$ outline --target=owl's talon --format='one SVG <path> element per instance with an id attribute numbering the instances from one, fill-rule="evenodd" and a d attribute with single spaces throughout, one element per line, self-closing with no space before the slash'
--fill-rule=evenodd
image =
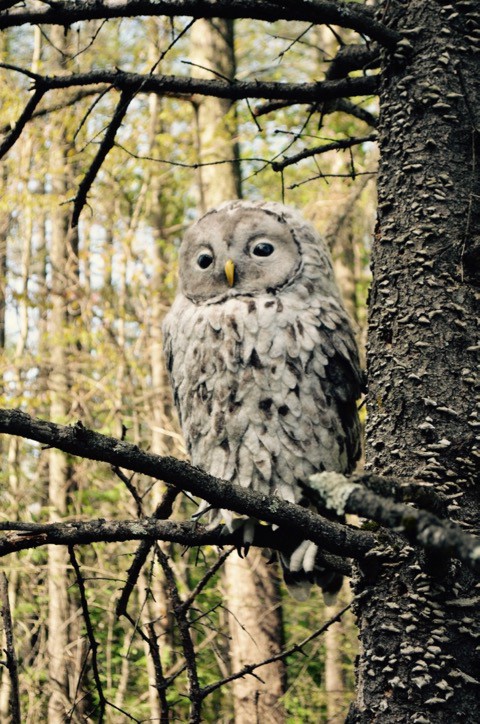
<path id="1" fill-rule="evenodd" d="M 247 543 L 242 545 L 242 544 L 237 545 L 236 548 L 238 555 L 241 559 L 245 559 L 247 557 L 251 547 L 252 546 L 248 543 Z"/>

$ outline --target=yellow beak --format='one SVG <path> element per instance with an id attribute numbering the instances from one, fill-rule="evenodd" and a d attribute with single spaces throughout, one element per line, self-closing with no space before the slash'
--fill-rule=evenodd
<path id="1" fill-rule="evenodd" d="M 229 286 L 233 286 L 234 285 L 235 275 L 235 269 L 234 262 L 230 259 L 226 261 L 225 268 L 225 273 Z"/>

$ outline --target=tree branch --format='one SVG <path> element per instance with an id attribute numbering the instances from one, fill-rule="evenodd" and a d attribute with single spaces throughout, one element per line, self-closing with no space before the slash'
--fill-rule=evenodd
<path id="1" fill-rule="evenodd" d="M 79 91 L 69 98 L 62 100 L 57 103 L 42 108 L 31 115 L 31 121 L 59 111 L 74 105 L 83 99 L 93 95 L 97 95 L 107 90 L 107 87 L 103 88 L 88 89 Z M 10 125 L 5 125 L 0 128 L 0 134 L 7 134 L 11 129 Z"/>
<path id="2" fill-rule="evenodd" d="M 327 80 L 338 79 L 355 70 L 371 70 L 380 66 L 380 49 L 374 44 L 373 46 L 359 45 L 342 45 L 330 63 L 326 75 Z"/>
<path id="3" fill-rule="evenodd" d="M 354 30 L 369 37 L 390 49 L 394 49 L 401 38 L 401 34 L 376 21 L 369 7 L 360 7 L 353 3 L 329 2 L 322 0 L 298 0 L 288 3 L 271 0 L 123 0 L 85 0 L 81 3 L 69 0 L 57 0 L 53 7 L 33 11 L 25 8 L 15 8 L 0 16 L 0 29 L 28 24 L 42 25 L 49 24 L 68 26 L 82 20 L 104 19 L 121 17 L 158 16 L 163 15 L 168 17 L 185 16 L 196 18 L 244 18 L 269 21 L 281 20 L 293 20 L 310 22 L 316 24 L 333 24 Z"/>
<path id="4" fill-rule="evenodd" d="M 279 172 L 283 171 L 288 166 L 295 164 L 304 159 L 334 150 L 344 150 L 363 143 L 376 141 L 377 137 L 375 133 L 365 137 L 354 137 L 347 139 L 342 139 L 318 146 L 313 148 L 307 149 L 286 158 L 282 161 L 275 161 L 271 162 L 271 166 L 274 171 Z"/>
<path id="5" fill-rule="evenodd" d="M 77 227 L 80 214 L 87 200 L 87 195 L 106 157 L 114 144 L 116 134 L 122 123 L 134 94 L 131 90 L 123 90 L 113 116 L 108 126 L 97 153 L 81 182 L 78 188 L 74 203 L 71 222 L 71 227 Z"/>
<path id="6" fill-rule="evenodd" d="M 319 494 L 327 507 L 339 514 L 353 513 L 378 522 L 390 529 L 403 533 L 411 541 L 427 550 L 463 561 L 470 570 L 478 574 L 480 570 L 480 539 L 462 530 L 451 522 L 442 520 L 431 513 L 385 499 L 338 473 L 323 473 L 310 476 L 310 483 Z"/>
<path id="7" fill-rule="evenodd" d="M 243 531 L 241 527 L 230 534 L 222 524 L 212 530 L 194 521 L 177 522 L 144 518 L 132 520 L 113 520 L 98 519 L 49 523 L 37 523 L 10 521 L 0 522 L 0 530 L 7 533 L 0 537 L 0 558 L 17 551 L 48 545 L 83 545 L 98 542 L 120 542 L 132 540 L 141 540 L 149 550 L 155 540 L 178 543 L 189 548 L 206 545 L 244 547 Z M 286 538 L 283 530 L 273 530 L 268 526 L 260 525 L 256 526 L 251 546 L 272 549 L 289 555 L 307 536 L 322 546 L 329 547 L 329 538 L 321 538 L 309 531 L 308 522 L 302 533 L 297 531 L 295 535 Z M 346 550 L 342 551 L 341 545 L 337 546 L 339 555 L 354 557 L 355 551 L 351 552 L 352 541 L 362 541 L 361 549 L 355 557 L 363 557 L 377 541 L 372 534 L 347 528 L 348 533 Z M 145 550 L 141 546 L 130 569 L 121 608 L 117 613 L 124 614 L 130 593 L 140 569 L 145 562 L 141 554 Z M 320 566 L 327 566 L 345 575 L 351 574 L 349 564 L 338 556 L 321 551 L 317 557 Z M 263 511 L 257 509 L 257 518 Z"/>
<path id="8" fill-rule="evenodd" d="M 154 667 L 156 687 L 161 705 L 160 724 L 169 724 L 170 720 L 170 714 L 169 716 L 170 706 L 168 701 L 167 692 L 168 682 L 163 673 L 163 669 L 157 635 L 152 621 L 147 624 L 148 633 L 145 637 L 152 659 Z"/>
<path id="9" fill-rule="evenodd" d="M 364 122 L 373 128 L 377 128 L 378 120 L 376 115 L 356 104 L 346 99 L 340 98 L 325 103 L 319 108 L 315 105 L 307 109 L 308 114 L 311 115 L 317 111 L 321 112 L 322 116 L 339 111 L 353 116 Z M 294 105 L 296 105 L 294 101 L 272 101 L 258 106 L 253 109 L 254 118 L 258 118 L 280 109 Z"/>
<path id="10" fill-rule="evenodd" d="M 138 577 L 152 547 L 154 541 L 144 540 L 137 549 L 134 559 L 128 571 L 127 580 L 116 607 L 116 612 L 117 616 L 125 615 L 130 596 L 138 579 Z M 153 514 L 153 518 L 157 520 L 165 520 L 171 515 L 174 502 L 180 491 L 176 488 L 168 485 L 162 499 Z"/>
<path id="11" fill-rule="evenodd" d="M 328 551 L 347 557 L 362 559 L 377 541 L 372 534 L 330 521 L 302 507 L 219 480 L 183 461 L 144 452 L 136 446 L 88 430 L 80 423 L 70 426 L 62 426 L 32 418 L 20 410 L 0 410 L 0 431 L 28 438 L 77 456 L 105 462 L 156 478 L 205 499 L 214 507 L 224 508 L 280 526 L 280 531 L 273 532 L 266 526 L 256 525 L 254 545 L 282 550 L 296 542 L 289 537 L 286 544 L 284 532 L 286 528 L 300 540 L 309 539 Z M 443 521 L 430 513 L 386 500 L 337 473 L 325 473 L 310 477 L 310 483 L 328 507 L 340 514 L 350 512 L 367 517 L 403 534 L 427 550 L 434 550 L 460 559 L 473 571 L 480 572 L 480 540 L 466 533 L 448 521 Z M 97 541 L 148 540 L 159 539 L 189 545 L 241 545 L 243 536 L 241 529 L 225 536 L 223 526 L 211 531 L 195 522 L 177 523 L 149 518 L 135 521 L 111 521 L 99 520 L 43 524 L 15 522 L 0 523 L 0 530 L 15 531 L 0 538 L 0 556 L 15 551 L 47 544 L 70 545 Z"/>
<path id="12" fill-rule="evenodd" d="M 245 81 L 235 80 L 229 81 L 168 75 L 150 74 L 145 75 L 117 70 L 95 70 L 77 74 L 50 76 L 36 76 L 35 81 L 42 84 L 46 90 L 107 84 L 121 91 L 129 91 L 133 93 L 156 93 L 163 96 L 184 97 L 191 101 L 194 95 L 210 96 L 238 100 L 249 98 L 260 98 L 276 100 L 293 100 L 300 103 L 307 102 L 319 102 L 338 98 L 376 94 L 378 90 L 378 76 L 353 77 L 313 83 L 292 83 L 261 81 Z"/>
<path id="13" fill-rule="evenodd" d="M 432 483 L 403 480 L 400 482 L 393 478 L 379 476 L 373 473 L 365 471 L 352 476 L 352 481 L 368 489 L 383 498 L 390 498 L 395 502 L 402 502 L 400 503 L 412 502 L 418 507 L 430 512 L 441 518 L 447 518 L 449 501 L 446 496 L 436 491 Z"/>
<path id="14" fill-rule="evenodd" d="M 332 625 L 341 619 L 345 612 L 351 608 L 351 604 L 348 604 L 328 621 L 298 644 L 294 644 L 293 646 L 258 663 L 245 665 L 241 670 L 229 676 L 206 687 L 202 691 L 203 698 L 224 685 L 234 680 L 253 673 L 256 669 L 286 658 L 295 653 L 303 653 L 303 647 L 326 631 Z"/>
<path id="15" fill-rule="evenodd" d="M 39 85 L 27 103 L 23 111 L 12 130 L 2 143 L 0 145 L 0 159 L 4 157 L 12 147 L 18 139 L 26 125 L 31 119 L 37 106 L 43 97 L 46 89 L 41 85 Z"/>
<path id="16" fill-rule="evenodd" d="M 5 650 L 6 656 L 6 665 L 10 678 L 11 687 L 10 696 L 10 712 L 12 724 L 21 724 L 22 720 L 21 715 L 19 691 L 18 666 L 14 644 L 13 628 L 9 601 L 8 592 L 8 579 L 3 571 L 0 575 L 0 601 L 6 646 Z"/>
<path id="17" fill-rule="evenodd" d="M 190 714 L 190 724 L 198 724 L 201 720 L 201 706 L 202 698 L 196 663 L 196 654 L 190 631 L 190 624 L 188 620 L 188 610 L 180 596 L 173 572 L 167 557 L 158 545 L 156 548 L 156 555 L 164 573 L 169 596 L 172 606 L 174 616 L 176 620 L 184 653 L 188 679 L 189 683 L 189 698 L 191 703 Z"/>
<path id="18" fill-rule="evenodd" d="M 84 579 L 81 572 L 80 567 L 76 558 L 73 545 L 69 545 L 68 548 L 70 561 L 74 571 L 80 596 L 80 601 L 88 639 L 91 656 L 91 662 L 96 689 L 99 700 L 98 707 L 98 721 L 103 721 L 107 701 L 104 694 L 103 687 L 101 679 L 97 654 L 98 647 L 98 643 L 96 639 L 88 605 Z"/>
<path id="19" fill-rule="evenodd" d="M 64 426 L 36 419 L 19 410 L 0 410 L 0 432 L 21 436 L 81 457 L 105 462 L 158 479 L 208 501 L 214 507 L 227 508 L 241 514 L 263 520 L 288 529 L 302 538 L 306 537 L 330 552 L 349 557 L 361 557 L 375 544 L 375 537 L 368 533 L 325 519 L 309 510 L 282 500 L 276 497 L 241 488 L 225 481 L 219 480 L 186 462 L 145 452 L 134 445 L 88 430 L 80 422 L 70 426 Z M 121 540 L 157 537 L 156 530 L 162 530 L 162 539 L 192 544 L 191 530 L 189 536 L 175 528 L 175 523 L 150 520 L 132 523 L 121 531 L 117 522 L 104 523 L 104 538 L 99 538 L 95 526 L 89 530 L 88 523 L 83 523 L 83 533 L 94 537 L 89 540 Z M 206 532 L 202 539 L 194 544 L 208 543 L 210 533 Z M 150 526 L 150 534 L 142 525 Z M 52 527 L 51 536 L 57 535 Z M 54 539 L 49 542 L 66 542 Z M 79 524 L 71 523 L 72 528 Z M 78 542 L 91 542 L 86 539 Z"/>

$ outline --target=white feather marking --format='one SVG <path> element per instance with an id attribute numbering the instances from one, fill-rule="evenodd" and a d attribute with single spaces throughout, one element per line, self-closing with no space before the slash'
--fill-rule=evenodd
<path id="1" fill-rule="evenodd" d="M 260 357 L 266 356 L 271 348 L 273 341 L 271 330 L 267 329 L 260 329 L 257 339 L 256 346 L 256 350 Z"/>
<path id="2" fill-rule="evenodd" d="M 305 569 L 303 569 L 304 556 L 308 548 L 311 544 L 311 541 L 306 540 L 301 542 L 299 546 L 294 550 L 290 557 L 288 565 L 289 570 L 293 572 L 298 572 Z"/>
<path id="3" fill-rule="evenodd" d="M 264 301 L 258 301 L 258 324 L 263 329 L 271 329 L 276 326 L 277 316 L 277 312 L 275 300 L 267 297 Z"/>
<path id="4" fill-rule="evenodd" d="M 284 362 L 285 351 L 286 347 L 285 335 L 282 333 L 275 333 L 273 337 L 272 345 L 269 353 L 269 357 L 275 360 L 278 358 L 282 358 L 283 362 Z"/>
<path id="5" fill-rule="evenodd" d="M 307 573 L 312 572 L 315 566 L 315 561 L 318 550 L 318 546 L 314 543 L 308 540 L 309 544 L 306 550 L 304 555 L 303 564 L 303 568 Z"/>

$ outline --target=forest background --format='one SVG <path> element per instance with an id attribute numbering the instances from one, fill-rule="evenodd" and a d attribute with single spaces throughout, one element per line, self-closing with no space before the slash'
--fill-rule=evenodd
<path id="1" fill-rule="evenodd" d="M 404 36 L 374 20 L 367 2 L 360 12 L 346 15 L 333 4 L 304 1 L 300 9 L 329 12 L 355 30 L 291 20 L 268 23 L 239 18 L 235 23 L 234 84 L 217 64 L 199 62 L 199 20 L 152 17 L 101 18 L 103 3 L 80 3 L 80 13 L 99 11 L 100 20 L 67 22 L 78 10 L 68 3 L 0 3 L 1 82 L 0 321 L 2 407 L 23 409 L 36 417 L 71 425 L 70 433 L 95 445 L 84 428 L 101 431 L 160 455 L 186 456 L 172 410 L 162 356 L 160 326 L 174 294 L 176 251 L 183 231 L 205 206 L 207 173 L 240 170 L 243 196 L 285 201 L 300 208 L 327 238 L 348 307 L 364 341 L 369 248 L 373 238 L 377 69 L 383 65 L 383 172 L 376 237 L 377 268 L 371 312 L 370 460 L 379 472 L 420 479 L 419 496 L 438 482 L 437 493 L 418 498 L 422 506 L 444 517 L 447 509 L 468 530 L 478 522 L 472 462 L 474 416 L 468 396 L 458 397 L 458 380 L 469 391 L 474 382 L 468 356 L 475 352 L 469 307 L 475 282 L 476 164 L 478 137 L 471 59 L 477 40 L 478 17 L 467 0 L 451 5 L 394 1 L 381 10 Z M 217 548 L 142 543 L 147 563 L 131 577 L 139 551 L 131 524 L 123 538 L 107 525 L 150 515 L 185 522 L 196 508 L 191 498 L 146 476 L 64 455 L 54 427 L 36 433 L 31 421 L 16 432 L 47 442 L 46 448 L 17 437 L 2 437 L 3 552 L 8 554 L 1 590 L 6 657 L 0 688 L 0 717 L 6 721 L 201 721 L 239 721 L 229 595 L 219 569 Z M 432 565 L 432 535 L 425 558 L 402 539 L 365 532 L 354 534 L 343 554 L 364 557 L 357 590 L 365 644 L 356 717 L 398 706 L 417 722 L 430 721 L 424 712 L 474 711 L 475 584 L 470 571 L 478 569 L 474 542 L 456 528 L 427 519 L 445 556 L 443 566 Z M 342 615 L 342 629 L 323 628 L 336 611 L 326 611 L 317 593 L 306 604 L 293 603 L 275 583 L 268 607 L 282 612 L 276 641 L 284 687 L 272 713 L 275 721 L 343 721 L 351 698 L 356 640 L 350 613 Z M 189 79 L 201 73 L 220 81 L 222 97 L 251 98 L 224 105 L 220 120 L 204 125 L 202 95 L 189 91 Z M 17 19 L 39 9 L 64 14 L 63 24 Z M 314 100 L 325 91 L 318 78 L 331 82 L 348 77 L 336 99 Z M 68 543 L 68 528 L 42 528 L 47 521 L 69 522 L 77 536 L 70 545 L 42 546 L 58 534 L 57 542 Z M 103 530 L 88 546 L 77 546 L 93 517 Z M 409 541 L 419 539 L 410 506 L 403 522 Z M 290 15 L 289 3 L 265 2 L 267 12 Z M 258 693 L 269 666 L 249 669 Z M 266 87 L 281 79 L 286 100 L 278 101 Z M 404 500 L 393 482 L 376 482 L 393 498 Z M 147 89 L 159 71 L 167 81 L 156 94 Z M 447 344 L 435 358 L 433 329 Z M 139 74 L 131 87 L 119 81 L 128 72 Z M 332 562 L 347 573 L 351 565 L 337 556 Z M 454 611 L 449 591 L 463 595 Z M 449 561 L 453 550 L 469 570 Z M 2 416 L 2 430 L 11 433 L 10 418 Z M 169 73 L 186 81 L 168 82 Z M 253 665 L 261 658 L 252 646 Z M 301 85 L 302 102 L 293 103 Z M 441 146 L 444 166 L 436 158 Z"/>
<path id="2" fill-rule="evenodd" d="M 55 232 L 65 239 L 65 213 L 80 177 L 95 155 L 100 137 L 115 110 L 118 94 L 105 92 L 92 111 L 92 94 L 58 90 L 2 164 L 2 380 L 2 407 L 21 407 L 35 416 L 66 424 L 80 419 L 85 426 L 122 438 L 158 453 L 186 456 L 170 400 L 161 351 L 160 324 L 176 290 L 176 251 L 183 231 L 198 215 L 201 197 L 195 100 L 142 95 L 134 101 L 93 187 L 75 239 L 75 258 L 65 262 L 55 291 L 52 253 Z M 270 162 L 313 143 L 368 134 L 367 124 L 331 112 L 320 126 L 318 112 L 306 120 L 302 110 L 288 107 L 272 118 L 257 118 L 251 105 L 243 101 L 221 121 L 227 129 L 235 113 L 244 198 L 266 198 L 295 205 L 325 234 L 335 255 L 353 316 L 361 329 L 365 328 L 365 299 L 368 280 L 368 251 L 374 216 L 375 147 L 369 140 L 355 152 L 326 152 L 319 163 L 313 157 L 278 174 Z M 150 18 L 78 23 L 66 33 L 62 28 L 14 30 L 2 34 L 2 60 L 42 73 L 46 68 L 72 72 L 114 67 L 141 73 L 160 63 L 162 72 L 189 75 L 192 49 L 186 29 L 192 21 Z M 113 698 L 121 722 L 129 711 L 140 721 L 151 716 L 146 648 L 136 627 L 115 617 L 115 604 L 136 543 L 91 546 L 78 552 L 97 635 L 106 697 Z M 49 585 L 48 549 L 37 549 L 8 560 L 9 586 L 13 618 L 22 622 L 17 638 L 24 721 L 45 720 L 48 703 L 48 609 L 55 604 Z M 318 29 L 305 24 L 278 22 L 260 29 L 247 19 L 235 23 L 237 78 L 309 80 L 313 67 L 324 73 L 340 30 Z M 2 441 L 9 466 L 2 471 L 4 519 L 49 521 L 58 511 L 50 479 L 51 459 L 36 445 L 14 438 Z M 127 485 L 102 465 L 59 461 L 68 468 L 68 495 L 61 516 L 123 518 L 135 514 L 135 504 Z M 326 708 L 324 645 L 321 639 L 291 661 L 285 707 L 292 721 L 315 721 Z M 228 673 L 226 604 L 219 582 L 196 601 L 200 618 L 194 640 L 201 653 L 200 670 L 208 684 Z M 70 564 L 61 565 L 57 586 L 69 588 L 66 644 L 70 690 L 78 692 L 69 712 L 73 721 L 82 720 L 90 706 L 81 611 Z M 336 611 L 327 612 L 317 591 L 307 604 L 294 604 L 282 593 L 285 647 L 303 640 Z M 172 562 L 182 592 L 187 594 L 218 555 L 215 549 L 185 551 L 171 547 Z M 7 127 L 20 113 L 29 96 L 29 78 L 2 71 L 2 126 Z M 350 620 L 341 636 L 340 681 L 352 692 L 355 633 Z M 228 687 L 207 699 L 204 717 L 209 721 L 230 721 L 233 701 Z M 136 476 L 133 481 L 146 511 L 152 510 L 159 496 L 150 479 Z M 148 568 L 136 592 L 133 620 L 145 614 L 146 592 L 156 572 Z M 167 677 L 182 667 L 182 656 L 171 641 L 164 665 Z M 181 675 L 172 695 L 178 720 L 187 720 L 188 702 L 176 701 L 183 684 Z M 185 497 L 177 502 L 176 518 L 186 519 L 195 508 Z M 2 720 L 7 720 L 9 679 L 3 670 Z M 377 101 L 373 98 L 358 106 L 374 118 Z M 348 707 L 348 696 L 340 704 L 343 715 Z M 226 132 L 220 127 L 211 130 L 213 136 Z M 253 645 L 251 664 L 259 658 Z"/>

